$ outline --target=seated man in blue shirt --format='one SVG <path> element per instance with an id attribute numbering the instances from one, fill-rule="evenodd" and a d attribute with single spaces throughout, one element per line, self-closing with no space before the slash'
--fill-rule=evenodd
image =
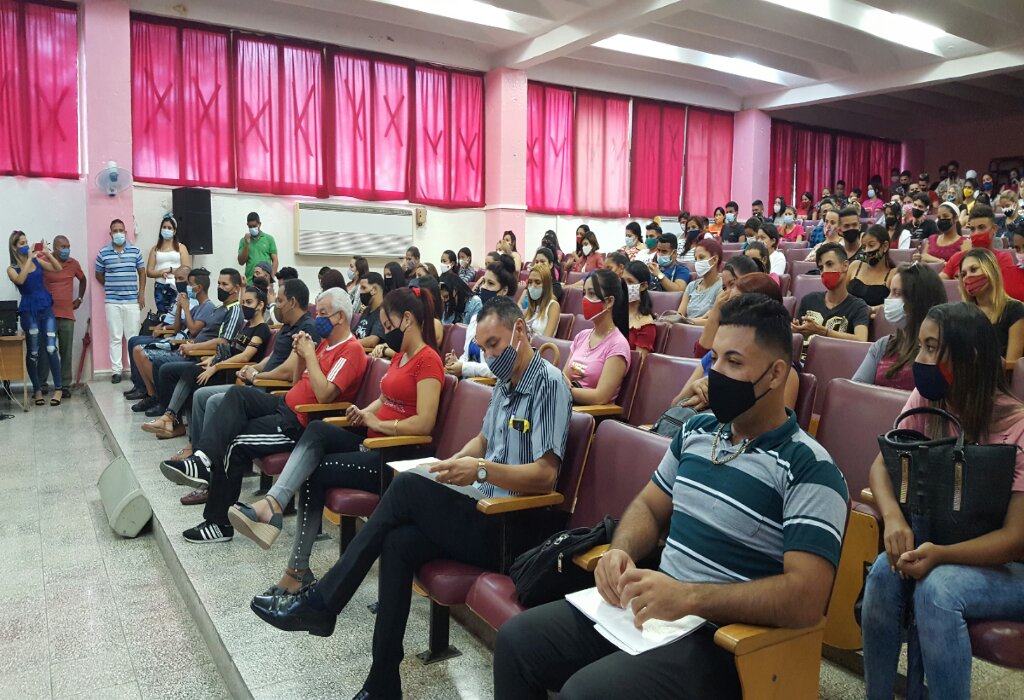
<path id="1" fill-rule="evenodd" d="M 673 233 L 662 233 L 658 239 L 655 259 L 648 264 L 652 276 L 651 285 L 651 291 L 684 291 L 691 277 L 689 268 L 677 261 L 678 238 Z"/>
<path id="2" fill-rule="evenodd" d="M 494 687 L 496 700 L 542 699 L 555 690 L 561 699 L 655 697 L 679 699 L 740 698 L 741 692 L 733 656 L 714 644 L 715 622 L 798 628 L 817 624 L 824 615 L 839 559 L 847 512 L 847 488 L 841 473 L 825 450 L 797 426 L 795 414 L 783 405 L 792 352 L 788 315 L 783 305 L 760 294 L 745 294 L 725 304 L 713 346 L 714 364 L 709 373 L 709 402 L 712 413 L 695 415 L 676 436 L 651 481 L 629 505 L 595 574 L 597 589 L 608 604 L 632 610 L 638 628 L 649 620 L 674 620 L 693 614 L 710 622 L 690 635 L 635 656 L 622 652 L 595 630 L 593 622 L 565 600 L 527 610 L 509 620 L 498 633 L 494 661 Z M 667 531 L 659 571 L 638 568 L 634 563 L 651 555 Z"/>
<path id="3" fill-rule="evenodd" d="M 477 510 L 477 499 L 443 485 L 474 486 L 480 498 L 550 492 L 555 486 L 568 435 L 573 398 L 559 370 L 534 352 L 521 311 L 511 297 L 496 297 L 485 304 L 477 317 L 476 339 L 497 382 L 479 434 L 452 457 L 429 467 L 438 482 L 416 474 L 399 474 L 382 497 L 377 508 L 340 559 L 319 582 L 294 595 L 254 597 L 250 607 L 263 620 L 280 629 L 326 636 L 333 634 L 336 619 L 358 589 L 374 562 L 380 559 L 378 595 L 380 604 L 374 627 L 372 668 L 357 698 L 401 698 L 400 664 L 403 657 L 403 638 L 410 608 L 411 588 L 415 572 L 422 564 L 435 559 L 451 559 L 486 568 L 495 568 L 500 552 L 499 532 L 492 520 Z"/>

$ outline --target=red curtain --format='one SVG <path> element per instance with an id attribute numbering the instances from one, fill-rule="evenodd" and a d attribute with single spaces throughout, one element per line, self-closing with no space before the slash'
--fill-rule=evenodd
<path id="1" fill-rule="evenodd" d="M 410 82 L 408 64 L 374 61 L 373 102 L 374 115 L 372 132 L 374 140 L 373 149 L 376 199 L 406 199 L 408 194 L 409 120 Z"/>
<path id="2" fill-rule="evenodd" d="M 238 37 L 235 44 L 236 59 L 235 72 L 237 101 L 236 152 L 238 167 L 238 189 L 276 194 L 326 196 L 322 160 L 323 144 L 322 129 L 323 67 L 323 51 L 260 38 Z"/>
<path id="3" fill-rule="evenodd" d="M 137 180 L 167 184 L 234 187 L 234 159 L 231 128 L 231 103 L 229 93 L 228 36 L 226 32 L 206 31 L 133 19 L 131 27 L 133 170 Z"/>
<path id="4" fill-rule="evenodd" d="M 552 214 L 570 214 L 574 212 L 573 191 L 573 164 L 574 96 L 571 90 L 539 85 L 531 83 L 528 87 L 527 186 L 527 206 L 529 210 Z"/>
<path id="5" fill-rule="evenodd" d="M 831 133 L 798 127 L 795 131 L 796 149 L 796 186 L 795 199 L 786 201 L 798 202 L 801 195 L 805 192 L 811 192 L 811 202 L 817 202 L 823 187 L 832 187 L 832 155 L 833 137 Z"/>
<path id="6" fill-rule="evenodd" d="M 634 100 L 633 111 L 633 128 L 631 170 L 631 189 L 630 212 L 633 216 L 653 217 L 658 215 L 661 198 L 662 175 L 661 171 L 662 139 L 662 107 L 657 104 Z"/>
<path id="7" fill-rule="evenodd" d="M 682 207 L 692 212 L 710 214 L 716 206 L 723 206 L 731 195 L 733 124 L 733 115 L 692 108 L 688 112 L 686 134 L 685 168 Z"/>
<path id="8" fill-rule="evenodd" d="M 370 59 L 339 53 L 333 56 L 334 84 L 333 88 L 335 132 L 333 193 L 368 200 L 375 198 L 371 121 L 372 84 Z"/>
<path id="9" fill-rule="evenodd" d="M 419 66 L 415 69 L 415 125 L 413 130 L 414 154 L 412 201 L 435 204 L 447 204 L 449 187 L 449 102 L 448 75 L 445 71 Z"/>
<path id="10" fill-rule="evenodd" d="M 78 70 L 77 9 L 41 4 L 0 0 L 0 174 L 71 178 L 79 177 L 78 138 Z"/>
<path id="11" fill-rule="evenodd" d="M 870 139 L 848 135 L 837 135 L 835 147 L 835 174 L 837 181 L 841 179 L 846 182 L 846 191 L 850 192 L 853 188 L 865 189 L 870 175 Z"/>
<path id="12" fill-rule="evenodd" d="M 796 138 L 793 125 L 786 123 L 773 121 L 771 129 L 770 156 L 769 197 L 773 198 L 782 196 L 787 203 L 792 203 L 794 195 L 793 178 L 794 178 Z M 767 204 L 765 209 L 771 212 L 771 205 Z"/>
<path id="13" fill-rule="evenodd" d="M 483 109 L 483 77 L 455 72 L 451 74 L 451 165 L 451 189 L 448 204 L 452 206 L 474 207 L 483 205 L 483 150 L 484 132 Z"/>
<path id="14" fill-rule="evenodd" d="M 629 101 L 625 99 L 609 98 L 580 91 L 576 97 L 575 167 L 576 173 L 575 190 L 577 211 L 583 215 L 606 216 L 625 216 L 628 212 L 628 185 L 627 168 L 629 132 Z"/>
<path id="15" fill-rule="evenodd" d="M 893 168 L 900 169 L 901 153 L 900 144 L 879 139 L 874 139 L 870 141 L 869 154 L 869 175 L 879 175 L 882 179 L 883 185 L 888 189 L 890 181 L 890 173 Z"/>

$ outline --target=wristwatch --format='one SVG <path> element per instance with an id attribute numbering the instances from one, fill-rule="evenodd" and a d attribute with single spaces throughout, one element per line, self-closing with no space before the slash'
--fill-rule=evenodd
<path id="1" fill-rule="evenodd" d="M 486 459 L 478 459 L 477 462 L 478 467 L 477 472 L 477 482 L 483 483 L 487 481 L 488 476 L 488 472 L 486 468 Z"/>
<path id="2" fill-rule="evenodd" d="M 666 276 L 665 275 L 664 273 L 659 273 L 658 277 L 657 278 L 660 282 L 660 280 L 664 280 Z"/>

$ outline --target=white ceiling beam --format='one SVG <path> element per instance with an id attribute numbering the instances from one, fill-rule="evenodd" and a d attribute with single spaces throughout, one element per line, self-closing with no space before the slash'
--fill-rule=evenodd
<path id="1" fill-rule="evenodd" d="M 838 101 L 852 96 L 879 94 L 897 90 L 904 90 L 973 77 L 980 77 L 1019 68 L 1024 62 L 1024 45 L 1013 48 L 950 60 L 924 66 L 905 69 L 871 76 L 839 80 L 816 85 L 793 88 L 768 94 L 750 97 L 744 101 L 744 109 L 763 109 L 768 110 Z"/>
<path id="2" fill-rule="evenodd" d="M 567 55 L 617 34 L 627 33 L 639 27 L 679 12 L 704 4 L 707 0 L 613 0 L 607 4 L 552 28 L 547 31 L 495 56 L 494 66 L 521 69 L 528 69 Z"/>

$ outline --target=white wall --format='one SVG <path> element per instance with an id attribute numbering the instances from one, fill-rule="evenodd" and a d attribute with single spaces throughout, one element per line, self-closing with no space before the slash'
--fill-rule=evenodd
<path id="1" fill-rule="evenodd" d="M 520 238 L 518 247 L 524 260 L 531 260 L 535 250 L 539 247 L 543 236 L 547 230 L 554 230 L 564 253 L 575 251 L 575 230 L 582 224 L 587 224 L 597 237 L 601 252 L 608 253 L 623 248 L 625 241 L 625 226 L 631 221 L 637 221 L 643 229 L 650 220 L 645 218 L 592 218 L 575 216 L 532 214 L 528 213 L 526 217 L 526 241 L 525 246 Z M 675 218 L 663 218 L 661 224 L 664 231 L 680 235 L 679 226 Z"/>

